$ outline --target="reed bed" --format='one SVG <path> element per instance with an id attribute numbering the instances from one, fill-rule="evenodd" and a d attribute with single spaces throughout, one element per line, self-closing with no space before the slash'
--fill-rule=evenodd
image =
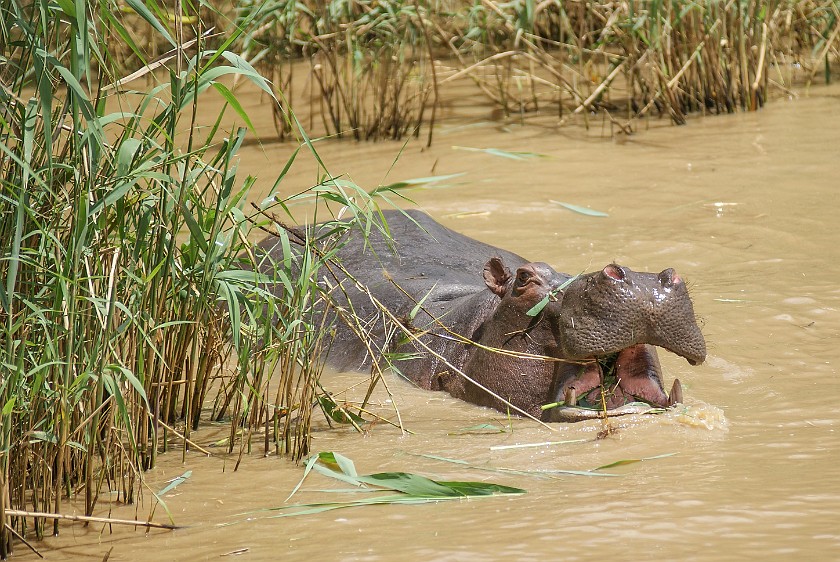
<path id="1" fill-rule="evenodd" d="M 319 124 L 325 133 L 362 139 L 397 138 L 433 127 L 438 101 L 455 80 L 472 79 L 479 93 L 510 117 L 542 110 L 558 114 L 565 123 L 571 116 L 615 112 L 631 129 L 633 119 L 654 113 L 665 115 L 681 125 L 689 113 L 723 113 L 760 108 L 775 91 L 786 95 L 795 79 L 831 78 L 831 67 L 840 57 L 840 3 L 834 0 L 768 2 L 743 0 L 692 2 L 684 0 L 619 1 L 594 3 L 575 0 L 518 0 L 514 2 L 421 0 L 404 1 L 346 0 L 339 2 L 248 1 L 240 3 L 240 17 L 259 17 L 258 31 L 247 37 L 243 45 L 245 56 L 276 76 L 274 83 L 286 96 L 288 107 L 308 110 L 311 131 Z M 289 127 L 280 111 L 277 129 L 284 135 Z M 305 83 L 294 87 L 294 68 Z M 304 71 L 295 60 L 309 61 L 309 72 Z"/>
<path id="2" fill-rule="evenodd" d="M 316 279 L 340 237 L 315 233 L 299 242 L 300 250 L 275 264 L 269 275 L 248 239 L 255 227 L 275 233 L 289 245 L 287 232 L 273 223 L 271 212 L 287 212 L 289 200 L 271 196 L 257 210 L 245 206 L 254 178 L 239 173 L 235 161 L 248 129 L 222 130 L 223 112 L 209 126 L 197 127 L 197 108 L 205 95 L 220 95 L 237 120 L 250 126 L 250 119 L 224 81 L 227 76 L 250 80 L 270 96 L 271 88 L 249 63 L 230 49 L 249 23 L 222 37 L 210 33 L 186 4 L 169 13 L 158 4 L 129 0 L 121 8 L 108 2 L 23 4 L 14 0 L 3 4 L 0 43 L 4 60 L 0 101 L 0 329 L 0 559 L 11 554 L 12 538 L 57 533 L 59 520 L 43 513 L 62 514 L 70 500 L 89 517 L 106 490 L 109 502 L 132 503 L 141 499 L 143 475 L 162 450 L 202 450 L 191 440 L 200 420 L 213 417 L 230 422 L 229 452 L 249 450 L 253 444 L 299 459 L 308 452 L 310 416 L 322 393 L 319 383 L 323 337 L 331 331 L 313 315 L 325 298 Z M 350 209 L 353 218 L 332 229 L 365 228 L 376 207 L 364 189 L 334 180 L 324 169 L 324 182 L 289 199 L 307 199 L 319 210 L 323 199 Z M 147 25 L 159 45 L 151 54 L 138 45 L 124 18 Z M 315 151 L 300 127 L 301 148 L 290 150 L 289 166 L 301 149 Z M 130 74 L 119 73 L 131 60 L 138 62 Z M 272 293 L 265 288 L 273 283 L 286 289 Z M 148 91 L 131 90 L 140 82 Z"/>
<path id="3" fill-rule="evenodd" d="M 244 56 L 250 59 L 268 75 L 272 76 L 278 94 L 287 101 L 275 115 L 278 133 L 283 137 L 293 129 L 289 114 L 300 102 L 299 97 L 305 97 L 317 111 L 310 111 L 309 129 L 314 130 L 316 122 L 327 135 L 346 136 L 359 140 L 398 139 L 417 133 L 432 95 L 434 74 L 424 13 L 411 3 L 367 2 L 344 1 L 308 4 L 299 2 L 247 0 L 239 4 L 239 18 L 256 18 L 258 32 L 246 37 L 243 43 Z M 300 96 L 293 94 L 294 61 L 300 58 L 309 60 L 306 92 Z"/>

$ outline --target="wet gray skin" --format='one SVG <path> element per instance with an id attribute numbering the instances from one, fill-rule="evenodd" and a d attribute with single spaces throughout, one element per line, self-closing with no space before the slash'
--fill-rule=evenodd
<path id="1" fill-rule="evenodd" d="M 572 421 L 593 415 L 581 408 L 554 408 L 543 411 L 541 406 L 551 403 L 599 405 L 613 415 L 636 411 L 638 402 L 665 407 L 682 400 L 678 380 L 670 396 L 665 392 L 655 345 L 682 356 L 695 365 L 705 360 L 705 341 L 696 322 L 693 307 L 682 279 L 670 268 L 658 274 L 637 272 L 614 264 L 572 280 L 562 291 L 557 290 L 571 278 L 540 262 L 530 262 L 517 255 L 476 241 L 446 228 L 419 211 L 408 211 L 408 216 L 392 210 L 385 215 L 397 248 L 394 254 L 380 236 L 373 234 L 368 244 L 353 235 L 339 253 L 344 267 L 396 316 L 410 323 L 422 344 L 402 337 L 398 343 L 387 339 L 380 312 L 365 294 L 345 279 L 343 283 L 355 311 L 371 330 L 370 337 L 376 345 L 415 356 L 396 365 L 405 377 L 424 389 L 445 390 L 457 398 L 508 412 L 508 405 L 485 389 L 544 421 Z M 327 361 L 339 369 L 369 370 L 371 359 L 368 349 L 341 321 Z M 269 238 L 260 245 L 275 255 L 280 246 Z M 550 300 L 536 316 L 527 314 L 549 294 Z M 348 306 L 342 294 L 337 296 L 339 306 Z M 412 317 L 412 312 L 422 299 L 423 307 Z M 472 382 L 455 371 L 460 369 Z"/>

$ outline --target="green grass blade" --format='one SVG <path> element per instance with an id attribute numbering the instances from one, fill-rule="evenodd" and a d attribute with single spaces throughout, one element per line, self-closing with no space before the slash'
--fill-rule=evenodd
<path id="1" fill-rule="evenodd" d="M 379 186 L 370 192 L 370 195 L 375 195 L 381 192 L 390 191 L 395 191 L 408 188 L 418 187 L 426 185 L 435 184 L 455 178 L 464 176 L 465 172 L 452 174 L 415 178 L 399 181 L 386 185 Z"/>
<path id="2" fill-rule="evenodd" d="M 562 292 L 567 287 L 580 276 L 576 275 L 565 281 L 558 287 L 554 289 L 536 304 L 526 312 L 527 315 L 532 317 L 538 315 L 558 293 Z"/>
<path id="3" fill-rule="evenodd" d="M 126 3 L 142 18 L 158 32 L 172 47 L 177 47 L 175 42 L 167 30 L 147 7 L 142 0 L 126 0 Z"/>
<path id="4" fill-rule="evenodd" d="M 188 470 L 183 474 L 171 480 L 168 485 L 158 492 L 157 493 L 158 496 L 162 496 L 169 492 L 188 480 L 192 476 L 192 471 Z"/>
<path id="5" fill-rule="evenodd" d="M 226 101 L 243 120 L 250 131 L 256 136 L 257 132 L 249 116 L 233 93 L 224 84 L 214 81 L 213 86 L 222 96 Z"/>
<path id="6" fill-rule="evenodd" d="M 635 459 L 626 459 L 620 460 L 607 464 L 600 466 L 591 470 L 595 471 L 620 466 L 658 459 L 665 458 L 677 455 L 679 453 L 673 452 L 675 453 L 668 453 L 655 456 Z"/>
<path id="7" fill-rule="evenodd" d="M 475 152 L 479 152 L 514 160 L 527 160 L 537 158 L 547 158 L 548 155 L 533 152 L 511 151 L 493 148 L 480 148 L 460 146 L 453 146 L 452 149 L 457 150 Z"/>
<path id="8" fill-rule="evenodd" d="M 553 200 L 550 200 L 550 202 L 554 203 L 574 212 L 588 216 L 597 217 L 608 217 L 610 214 L 603 212 L 572 204 Z"/>

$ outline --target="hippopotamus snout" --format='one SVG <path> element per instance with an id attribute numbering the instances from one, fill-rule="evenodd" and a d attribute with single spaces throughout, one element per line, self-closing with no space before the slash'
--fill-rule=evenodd
<path id="1" fill-rule="evenodd" d="M 645 343 L 661 347 L 685 358 L 693 366 L 705 361 L 706 351 L 705 340 L 697 323 L 692 304 L 685 283 L 673 269 L 667 269 L 657 274 L 636 272 L 626 267 L 610 264 L 600 271 L 577 278 L 563 291 L 561 322 L 564 328 L 562 347 L 565 357 L 576 359 L 584 359 L 619 352 L 636 344 Z"/>

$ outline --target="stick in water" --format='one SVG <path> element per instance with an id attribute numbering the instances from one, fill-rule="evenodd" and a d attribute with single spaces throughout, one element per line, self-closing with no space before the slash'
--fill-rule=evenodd
<path id="1" fill-rule="evenodd" d="M 5 512 L 7 516 L 30 517 L 39 517 L 49 519 L 61 519 L 73 521 L 92 522 L 112 524 L 129 525 L 153 528 L 172 529 L 180 528 L 175 525 L 134 520 L 114 519 L 110 518 L 76 515 L 70 515 L 41 512 L 34 512 L 6 509 Z"/>

